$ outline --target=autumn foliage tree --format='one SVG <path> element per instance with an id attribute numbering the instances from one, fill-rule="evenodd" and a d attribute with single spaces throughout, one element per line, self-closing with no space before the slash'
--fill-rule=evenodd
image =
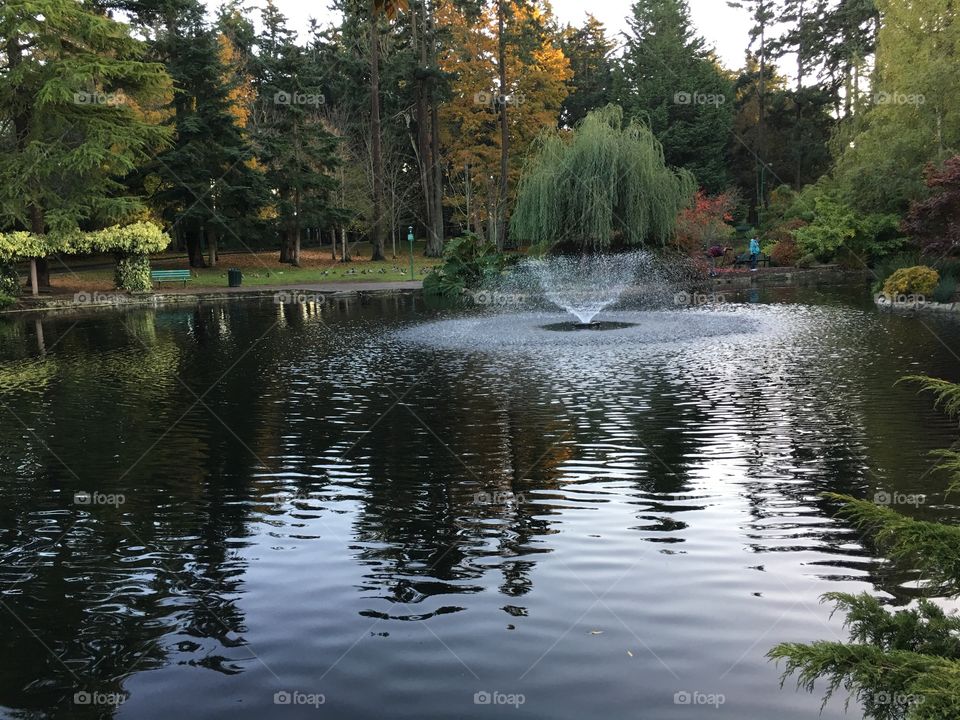
<path id="1" fill-rule="evenodd" d="M 733 233 L 732 223 L 734 218 L 733 213 L 740 200 L 738 193 L 733 189 L 714 195 L 709 195 L 701 188 L 696 194 L 691 204 L 681 209 L 677 216 L 675 238 L 677 248 L 691 255 L 698 254 L 705 248 L 711 245 L 724 243 Z"/>
<path id="2" fill-rule="evenodd" d="M 538 1 L 527 4 L 514 2 L 505 17 L 504 33 L 510 36 L 505 55 L 507 87 L 501 86 L 498 58 L 498 19 L 496 3 L 486 6 L 477 18 L 451 3 L 443 3 L 437 10 L 438 21 L 446 27 L 450 40 L 439 56 L 440 69 L 456 78 L 451 98 L 440 108 L 441 140 L 444 161 L 455 189 L 451 202 L 455 203 L 457 215 L 468 228 L 486 231 L 488 238 L 502 245 L 504 240 L 502 229 L 498 230 L 498 218 L 502 203 L 501 164 L 504 138 L 501 129 L 502 112 L 508 112 L 507 199 L 512 201 L 525 159 L 533 142 L 544 128 L 554 127 L 568 89 L 566 84 L 572 75 L 569 64 L 555 38 L 548 30 L 553 21 L 548 6 Z M 468 215 L 466 198 L 469 191 L 470 198 Z"/>
<path id="3" fill-rule="evenodd" d="M 922 253 L 926 255 L 934 254 L 941 255 L 946 254 L 960 247 L 960 154 L 947 159 L 940 168 L 932 165 L 927 167 L 925 174 L 925 182 L 931 193 L 927 199 L 913 202 L 902 224 L 902 230 L 915 242 L 919 245 Z"/>

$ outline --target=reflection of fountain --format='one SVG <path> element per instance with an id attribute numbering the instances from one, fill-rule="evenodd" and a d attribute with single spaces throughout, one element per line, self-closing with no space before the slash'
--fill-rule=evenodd
<path id="1" fill-rule="evenodd" d="M 529 261 L 527 268 L 538 281 L 547 299 L 576 317 L 581 325 L 590 325 L 601 311 L 617 302 L 624 291 L 633 284 L 639 272 L 650 267 L 652 256 L 647 251 L 638 251 L 628 254 L 604 255 L 586 255 L 579 257 L 555 256 Z"/>

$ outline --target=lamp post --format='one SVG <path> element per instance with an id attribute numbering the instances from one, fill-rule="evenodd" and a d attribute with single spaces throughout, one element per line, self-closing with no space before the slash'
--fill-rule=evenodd
<path id="1" fill-rule="evenodd" d="M 413 227 L 409 225 L 407 239 L 409 243 L 410 255 L 410 276 L 411 280 L 415 280 L 414 269 L 414 236 Z"/>

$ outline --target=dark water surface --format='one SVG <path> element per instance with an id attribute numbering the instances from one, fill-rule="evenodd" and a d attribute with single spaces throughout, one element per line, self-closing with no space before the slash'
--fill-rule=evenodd
<path id="1" fill-rule="evenodd" d="M 915 516 L 957 520 L 928 452 L 952 444 L 957 429 L 897 377 L 921 372 L 960 380 L 960 322 L 883 315 L 858 296 L 782 293 L 741 298 L 725 310 L 743 323 L 696 340 L 666 324 L 654 342 L 505 347 L 491 322 L 459 346 L 428 323 L 445 316 L 411 297 L 312 306 L 257 303 L 45 317 L 40 340 L 34 318 L 0 321 L 0 716 L 12 718 L 625 718 L 796 719 L 817 717 L 821 698 L 778 686 L 778 669 L 763 656 L 776 642 L 844 638 L 841 622 L 817 601 L 823 592 L 869 590 L 901 605 L 916 595 L 915 583 L 878 562 L 818 494 L 829 489 L 866 497 L 926 494 L 924 503 L 899 508 Z M 860 717 L 835 701 L 822 717 Z M 709 310 L 690 314 L 704 328 L 714 322 Z M 491 704 L 474 703 L 483 692 L 494 694 Z"/>

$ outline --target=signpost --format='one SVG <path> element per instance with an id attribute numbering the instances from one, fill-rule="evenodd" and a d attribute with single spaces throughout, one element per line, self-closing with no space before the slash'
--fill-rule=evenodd
<path id="1" fill-rule="evenodd" d="M 409 243 L 410 253 L 410 276 L 411 280 L 415 280 L 414 267 L 414 235 L 413 228 L 411 225 L 408 229 L 408 234 L 407 238 Z"/>

